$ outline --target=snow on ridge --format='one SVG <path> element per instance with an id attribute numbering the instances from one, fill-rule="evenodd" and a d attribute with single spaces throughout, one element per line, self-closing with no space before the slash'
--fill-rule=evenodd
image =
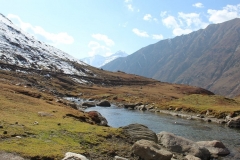
<path id="1" fill-rule="evenodd" d="M 84 66 L 87 66 L 87 64 L 58 49 L 54 47 L 37 40 L 32 36 L 30 34 L 26 33 L 19 28 L 14 25 L 11 21 L 4 16 L 5 15 L 0 14 L 0 60 L 7 62 L 5 63 L 15 64 L 20 66 L 29 67 L 34 67 L 38 69 L 57 69 L 62 71 L 67 74 L 76 74 L 82 76 L 86 74 L 82 72 L 73 67 L 72 63 L 77 63 Z M 85 69 L 86 72 L 90 72 L 89 70 Z"/>

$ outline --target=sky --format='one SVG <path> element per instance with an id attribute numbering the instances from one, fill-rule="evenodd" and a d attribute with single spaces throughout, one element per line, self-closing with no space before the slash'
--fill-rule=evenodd
<path id="1" fill-rule="evenodd" d="M 120 50 L 125 52 L 131 54 L 144 47 L 164 39 L 174 38 L 174 37 L 190 33 L 197 30 L 206 28 L 209 24 L 216 23 L 221 23 L 225 21 L 240 17 L 240 4 L 239 0 L 232 0 L 228 1 L 224 0 L 180 0 L 127 0 L 0 0 L 0 12 L 12 21 L 15 25 L 20 27 L 24 31 L 32 34 L 35 38 L 53 46 L 79 59 L 96 55 L 108 56 L 115 53 Z"/>

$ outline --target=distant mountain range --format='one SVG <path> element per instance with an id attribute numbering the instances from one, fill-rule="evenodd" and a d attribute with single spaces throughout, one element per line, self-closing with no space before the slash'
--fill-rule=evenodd
<path id="1" fill-rule="evenodd" d="M 92 66 L 99 68 L 115 59 L 121 57 L 125 57 L 129 55 L 125 52 L 123 51 L 119 51 L 114 54 L 110 56 L 104 57 L 106 56 L 96 55 L 92 57 L 87 57 L 80 60 Z"/>
<path id="2" fill-rule="evenodd" d="M 162 40 L 154 44 L 147 46 L 124 58 L 118 58 L 107 64 L 102 67 L 103 69 L 113 71 L 121 70 L 125 72 L 144 76 L 166 82 L 186 84 L 202 87 L 218 94 L 232 97 L 240 94 L 240 19 L 237 18 L 220 24 L 211 24 L 205 29 L 198 30 L 187 35 L 180 36 L 170 39 Z"/>

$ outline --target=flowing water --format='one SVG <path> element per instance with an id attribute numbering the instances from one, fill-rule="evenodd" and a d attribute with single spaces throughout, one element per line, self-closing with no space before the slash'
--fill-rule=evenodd
<path id="1" fill-rule="evenodd" d="M 204 122 L 196 120 L 189 120 L 177 117 L 159 113 L 155 113 L 146 111 L 130 110 L 124 108 L 120 108 L 113 105 L 110 107 L 94 107 L 86 109 L 86 111 L 90 111 L 94 110 L 100 113 L 107 119 L 109 126 L 117 128 L 118 127 L 125 126 L 133 123 L 137 123 L 145 125 L 150 129 L 157 133 L 164 131 L 170 132 L 183 137 L 190 139 L 194 141 L 217 140 L 222 141 L 231 151 L 231 155 L 227 156 L 230 157 L 240 152 L 240 130 L 230 128 L 224 125 L 213 123 Z M 227 158 L 230 159 L 232 158 Z"/>

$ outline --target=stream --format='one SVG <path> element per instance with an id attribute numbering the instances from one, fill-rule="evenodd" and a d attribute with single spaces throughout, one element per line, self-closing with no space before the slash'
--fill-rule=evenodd
<path id="1" fill-rule="evenodd" d="M 223 142 L 227 148 L 231 151 L 230 155 L 223 159 L 231 159 L 232 156 L 240 152 L 240 130 L 231 128 L 221 124 L 205 122 L 197 120 L 189 120 L 161 113 L 156 113 L 145 111 L 133 110 L 129 110 L 124 108 L 120 108 L 114 105 L 110 107 L 99 107 L 99 106 L 88 108 L 84 111 L 97 111 L 103 115 L 107 120 L 109 126 L 116 128 L 134 123 L 137 123 L 145 125 L 150 129 L 157 133 L 164 131 L 170 132 L 194 141 L 199 141 L 218 140 Z M 80 103 L 78 99 L 73 101 Z"/>

